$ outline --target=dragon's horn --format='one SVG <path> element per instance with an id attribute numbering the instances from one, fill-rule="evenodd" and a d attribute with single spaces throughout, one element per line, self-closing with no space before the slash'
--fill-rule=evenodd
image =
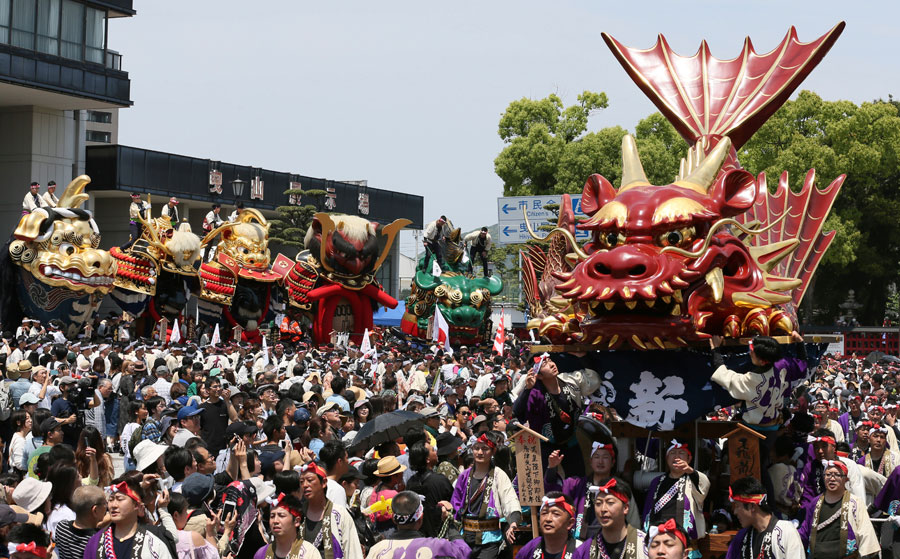
<path id="1" fill-rule="evenodd" d="M 317 256 L 322 266 L 329 272 L 333 272 L 334 271 L 328 263 L 326 256 L 327 249 L 326 244 L 326 239 L 332 234 L 336 227 L 329 214 L 324 212 L 319 212 L 313 215 L 315 221 L 320 225 L 320 247 L 319 254 Z"/>
<path id="2" fill-rule="evenodd" d="M 80 175 L 71 181 L 68 185 L 57 203 L 57 207 L 62 208 L 76 209 L 81 207 L 83 203 L 87 201 L 90 197 L 83 189 L 92 181 L 87 175 Z"/>
<path id="3" fill-rule="evenodd" d="M 623 171 L 620 191 L 627 188 L 650 185 L 643 169 L 634 139 L 630 134 L 626 134 L 623 138 L 622 143 L 622 157 Z"/>
<path id="4" fill-rule="evenodd" d="M 373 270 L 378 270 L 388 255 L 396 237 L 403 228 L 411 224 L 413 222 L 408 219 L 398 219 L 390 224 L 382 228 L 380 232 L 382 236 L 388 236 L 381 254 L 373 267 Z"/>
<path id="5" fill-rule="evenodd" d="M 846 23 L 840 22 L 819 38 L 808 43 L 799 42 L 795 28 L 791 27 L 781 43 L 769 53 L 757 54 L 749 38 L 745 40 L 741 53 L 731 61 L 714 58 L 704 40 L 696 54 L 690 57 L 681 56 L 672 51 L 664 36 L 660 35 L 656 44 L 648 50 L 626 47 L 606 33 L 602 34 L 604 40 L 628 74 L 691 146 L 702 136 L 711 135 L 729 136 L 738 150 L 755 132 L 790 96 L 827 53 L 844 29 Z"/>
<path id="6" fill-rule="evenodd" d="M 707 192 L 715 180 L 724 162 L 730 151 L 731 145 L 731 141 L 727 136 L 719 141 L 715 148 L 682 180 L 676 182 L 675 184 L 688 183 L 684 186 L 692 185 L 700 188 L 703 192 Z"/>

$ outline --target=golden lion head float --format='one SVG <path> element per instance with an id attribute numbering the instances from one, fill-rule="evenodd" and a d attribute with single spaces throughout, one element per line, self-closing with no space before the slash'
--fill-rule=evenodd
<path id="1" fill-rule="evenodd" d="M 116 264 L 107 251 L 99 249 L 100 237 L 99 229 L 90 212 L 80 207 L 90 197 L 83 190 L 90 181 L 89 177 L 82 175 L 73 180 L 67 187 L 55 208 L 40 208 L 22 217 L 14 233 L 15 240 L 10 243 L 9 252 L 13 262 L 34 275 L 37 280 L 54 287 L 63 287 L 74 291 L 105 294 L 112 290 L 115 277 Z"/>

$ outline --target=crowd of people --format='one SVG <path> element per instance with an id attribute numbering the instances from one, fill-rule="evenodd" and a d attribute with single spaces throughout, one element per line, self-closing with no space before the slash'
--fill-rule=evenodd
<path id="1" fill-rule="evenodd" d="M 900 455 L 897 418 L 897 367 L 845 356 L 828 356 L 812 364 L 801 348 L 797 357 L 787 358 L 772 338 L 756 338 L 750 348 L 753 369 L 733 372 L 724 365 L 714 338 L 712 379 L 734 395 L 736 405 L 714 411 L 707 419 L 738 421 L 761 434 L 761 478 L 731 479 L 726 440 L 670 441 L 612 438 L 619 415 L 593 397 L 601 378 L 589 368 L 561 372 L 551 355 L 532 356 L 527 345 L 508 335 L 503 352 L 458 346 L 452 354 L 376 328 L 366 353 L 357 344 L 316 346 L 305 340 L 267 343 L 267 349 L 245 343 L 203 344 L 105 338 L 95 330 L 73 342 L 54 327 L 27 320 L 13 332 L 4 332 L 0 356 L 0 434 L 4 451 L 0 513 L 0 555 L 16 559 L 213 558 L 266 559 L 458 558 L 613 559 L 700 557 L 709 538 L 728 538 L 728 558 L 824 558 L 900 556 Z M 521 506 L 513 435 L 522 424 L 542 434 L 543 497 L 539 506 Z"/>

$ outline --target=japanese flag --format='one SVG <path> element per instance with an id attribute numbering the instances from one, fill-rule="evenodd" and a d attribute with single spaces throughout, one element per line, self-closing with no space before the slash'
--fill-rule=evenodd
<path id="1" fill-rule="evenodd" d="M 267 344 L 267 338 L 264 336 L 262 336 L 262 347 L 261 351 L 262 353 L 263 367 L 268 366 L 270 363 L 269 354 Z"/>
<path id="2" fill-rule="evenodd" d="M 372 347 L 370 337 L 370 333 L 367 327 L 364 331 L 363 338 L 360 347 L 360 351 L 364 356 L 372 351 Z"/>
<path id="3" fill-rule="evenodd" d="M 453 354 L 453 350 L 450 345 L 449 338 L 449 325 L 441 312 L 438 305 L 435 305 L 434 323 L 433 332 L 433 340 L 437 342 L 437 347 L 443 347 L 446 352 L 451 355 Z"/>
<path id="4" fill-rule="evenodd" d="M 499 319 L 495 338 L 493 344 L 493 350 L 502 356 L 504 351 L 505 333 L 505 323 L 504 325 L 505 318 L 502 312 Z"/>
<path id="5" fill-rule="evenodd" d="M 432 270 L 432 275 L 436 277 L 440 277 L 442 273 L 442 271 L 436 259 L 434 261 L 433 259 Z"/>
<path id="6" fill-rule="evenodd" d="M 181 337 L 180 330 L 177 318 L 175 318 L 170 335 L 169 342 L 174 344 L 180 341 Z"/>
<path id="7" fill-rule="evenodd" d="M 221 343 L 220 333 L 219 329 L 219 325 L 218 322 L 215 326 L 210 342 L 211 343 L 209 344 L 214 346 L 220 343 Z"/>

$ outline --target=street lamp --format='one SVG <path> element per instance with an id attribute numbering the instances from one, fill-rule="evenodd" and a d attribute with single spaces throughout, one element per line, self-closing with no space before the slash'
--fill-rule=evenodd
<path id="1" fill-rule="evenodd" d="M 244 189 L 245 182 L 241 180 L 238 175 L 238 177 L 231 181 L 232 189 L 233 189 L 233 193 L 236 199 L 241 197 Z"/>

